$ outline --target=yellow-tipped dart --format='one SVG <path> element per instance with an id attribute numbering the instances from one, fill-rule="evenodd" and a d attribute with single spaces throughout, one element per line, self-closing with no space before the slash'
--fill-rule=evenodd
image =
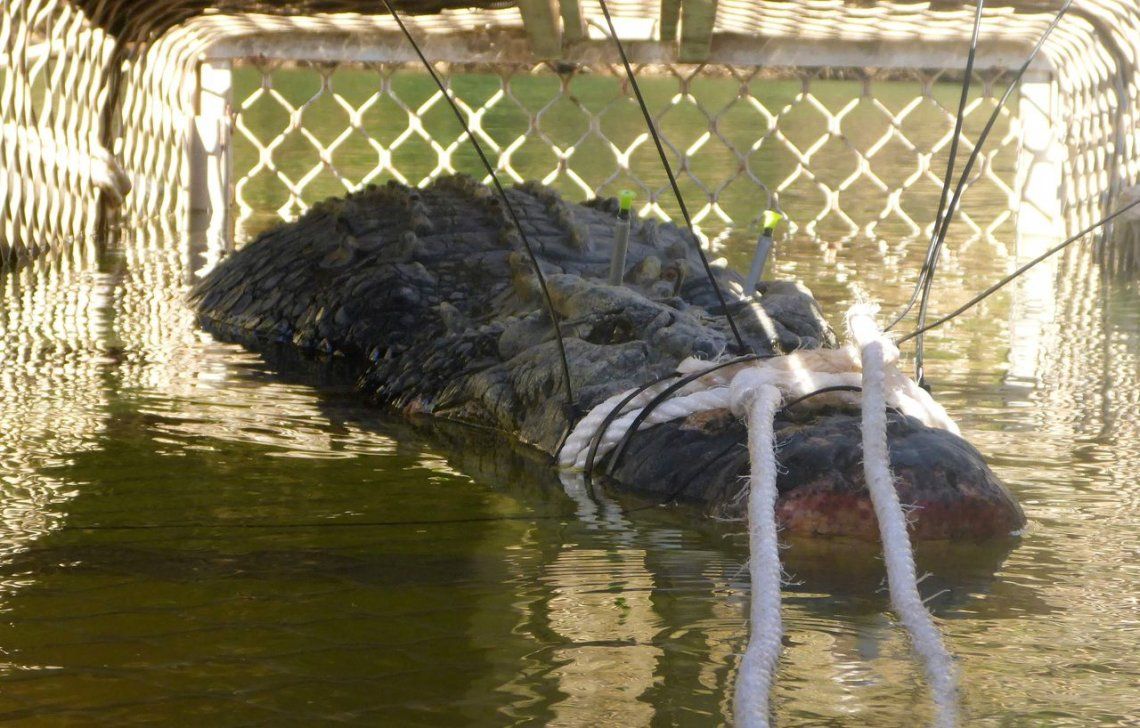
<path id="1" fill-rule="evenodd" d="M 618 197 L 619 203 L 619 215 L 624 213 L 624 217 L 628 217 L 632 207 L 633 202 L 636 196 L 635 192 L 630 190 L 621 190 Z"/>
<path id="2" fill-rule="evenodd" d="M 754 293 L 763 273 L 773 245 L 772 237 L 774 229 L 783 219 L 783 215 L 776 210 L 768 209 L 763 214 L 761 220 L 762 232 L 757 242 L 757 246 L 744 289 L 746 295 L 750 296 Z"/>
<path id="3" fill-rule="evenodd" d="M 609 285 L 621 286 L 623 280 L 631 223 L 631 215 L 632 205 L 635 198 L 635 192 L 628 190 L 623 190 L 618 194 L 619 206 L 618 219 L 615 228 L 614 244 L 608 280 Z"/>
<path id="4" fill-rule="evenodd" d="M 764 212 L 762 216 L 762 228 L 765 234 L 771 236 L 772 232 L 777 225 L 782 221 L 784 216 L 780 212 L 770 209 Z"/>

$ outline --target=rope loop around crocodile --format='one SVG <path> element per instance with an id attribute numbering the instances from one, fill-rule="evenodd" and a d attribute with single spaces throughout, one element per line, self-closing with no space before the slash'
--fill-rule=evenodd
<path id="1" fill-rule="evenodd" d="M 713 363 L 685 360 L 674 374 L 637 389 L 612 395 L 585 416 L 567 439 L 558 460 L 566 470 L 582 470 L 597 455 L 612 451 L 641 428 L 716 409 L 728 409 L 747 423 L 750 473 L 740 498 L 746 499 L 750 550 L 750 638 L 738 674 L 734 704 L 736 722 L 743 726 L 768 726 L 770 719 L 770 693 L 775 681 L 781 645 L 780 591 L 782 585 L 775 506 L 778 498 L 775 417 L 783 405 L 806 402 L 853 405 L 861 407 L 864 474 L 878 524 L 888 576 L 891 604 L 910 637 L 932 690 L 938 726 L 954 726 L 957 720 L 957 683 L 954 663 L 921 597 L 904 508 L 900 502 L 891 473 L 885 411 L 891 406 L 930 425 L 957 433 L 957 427 L 932 397 L 897 369 L 899 350 L 882 333 L 875 321 L 876 308 L 859 303 L 846 316 L 852 342 L 841 349 L 803 351 L 769 359 L 742 358 Z"/>

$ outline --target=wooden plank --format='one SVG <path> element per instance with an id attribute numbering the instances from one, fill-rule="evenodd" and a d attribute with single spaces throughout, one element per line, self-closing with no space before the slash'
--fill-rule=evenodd
<path id="1" fill-rule="evenodd" d="M 683 0 L 681 7 L 681 41 L 679 49 L 679 60 L 686 62 L 704 62 L 708 58 L 711 45 L 711 40 L 717 9 L 717 0 Z"/>
<path id="2" fill-rule="evenodd" d="M 581 10 L 580 0 L 560 0 L 560 8 L 562 20 L 563 42 L 568 43 L 575 43 L 584 40 L 587 36 L 587 28 L 584 15 Z"/>
<path id="3" fill-rule="evenodd" d="M 961 70 L 962 44 L 958 39 L 934 40 L 919 44 L 908 41 L 848 41 L 833 39 L 765 38 L 733 34 L 718 34 L 708 57 L 709 62 L 742 67 L 871 67 L 887 69 L 942 68 Z M 260 31 L 243 35 L 219 38 L 201 53 L 204 60 L 243 59 L 305 60 L 336 63 L 361 62 L 400 63 L 418 60 L 401 33 L 389 31 L 342 33 Z M 463 33 L 422 35 L 424 53 L 431 59 L 456 63 L 487 63 L 526 62 L 532 58 L 529 43 L 521 29 Z M 1016 69 L 1032 47 L 1029 41 L 981 38 L 975 70 Z M 563 54 L 563 60 L 586 64 L 610 64 L 619 62 L 611 39 L 586 40 Z M 641 42 L 628 45 L 627 52 L 634 63 L 665 64 L 675 60 L 675 45 L 664 42 Z M 1034 61 L 1026 80 L 1049 80 L 1054 74 L 1051 61 L 1042 55 Z"/>
<path id="4" fill-rule="evenodd" d="M 518 0 L 518 5 L 533 53 L 538 58 L 547 59 L 556 58 L 561 55 L 562 45 L 561 32 L 558 24 L 559 12 L 555 7 L 555 0 Z"/>
<path id="5" fill-rule="evenodd" d="M 663 42 L 672 42 L 676 40 L 680 14 L 681 0 L 661 0 L 660 7 L 659 34 L 659 39 Z"/>

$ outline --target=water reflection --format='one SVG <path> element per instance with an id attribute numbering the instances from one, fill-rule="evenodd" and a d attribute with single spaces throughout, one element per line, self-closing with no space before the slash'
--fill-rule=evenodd
<path id="1" fill-rule="evenodd" d="M 111 363 L 107 321 L 112 285 L 82 248 L 67 255 L 39 262 L 0 276 L 0 477 L 3 506 L 0 517 L 0 557 L 11 556 L 59 525 L 65 502 L 75 496 L 81 484 L 55 479 L 43 471 L 67 463 L 70 455 L 95 448 L 108 417 L 104 377 Z"/>
<path id="2" fill-rule="evenodd" d="M 544 568 L 542 579 L 551 594 L 543 605 L 544 627 L 566 645 L 553 650 L 551 657 L 558 665 L 550 675 L 563 699 L 555 705 L 551 725 L 578 725 L 603 721 L 612 716 L 621 716 L 632 724 L 646 724 L 653 715 L 653 706 L 641 698 L 653 683 L 660 651 L 652 642 L 662 626 L 654 611 L 651 599 L 656 584 L 646 567 L 646 550 L 635 547 L 636 535 L 617 504 L 603 496 L 596 500 L 587 493 L 581 476 L 566 476 L 562 483 L 568 495 L 578 504 L 577 515 L 590 528 L 603 530 L 611 548 L 583 548 L 573 543 L 563 544 L 561 552 Z"/>

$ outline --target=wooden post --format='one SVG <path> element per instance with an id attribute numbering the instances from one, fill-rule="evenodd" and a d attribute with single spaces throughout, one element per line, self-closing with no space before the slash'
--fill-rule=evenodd
<path id="1" fill-rule="evenodd" d="M 229 114 L 232 101 L 232 63 L 228 60 L 202 61 L 199 67 L 198 112 L 193 121 L 190 166 L 190 232 L 192 236 L 204 236 L 207 246 L 211 248 L 222 245 L 228 248 L 234 243 L 230 208 L 230 184 L 232 165 L 230 142 Z"/>
<path id="2" fill-rule="evenodd" d="M 681 0 L 661 0 L 660 6 L 659 39 L 664 43 L 671 43 L 677 40 L 677 33 L 680 14 Z"/>
<path id="3" fill-rule="evenodd" d="M 707 60 L 711 47 L 711 40 L 717 9 L 717 0 L 683 0 L 681 7 L 681 40 L 678 57 L 683 62 L 702 62 Z"/>
<path id="4" fill-rule="evenodd" d="M 562 44 L 561 33 L 558 24 L 559 12 L 555 7 L 554 0 L 519 0 L 518 5 L 533 53 L 537 58 L 546 59 L 561 57 Z"/>
<path id="5" fill-rule="evenodd" d="M 562 22 L 562 41 L 567 44 L 574 43 L 584 40 L 587 36 L 587 28 L 584 16 L 581 10 L 580 0 L 560 0 L 560 7 Z"/>

